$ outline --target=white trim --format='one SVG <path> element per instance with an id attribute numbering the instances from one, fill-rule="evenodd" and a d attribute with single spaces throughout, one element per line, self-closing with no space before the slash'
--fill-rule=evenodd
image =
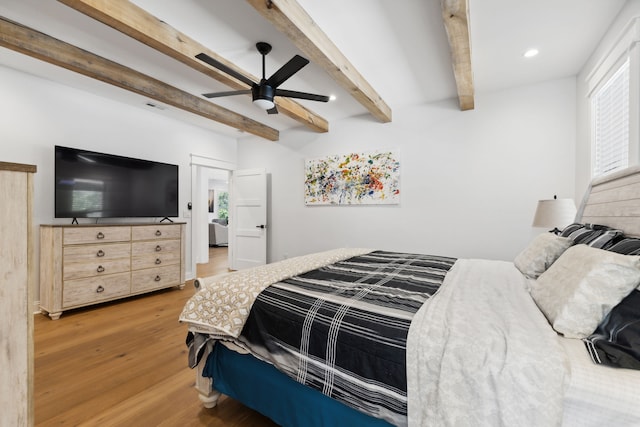
<path id="1" fill-rule="evenodd" d="M 633 17 L 630 21 L 608 51 L 602 57 L 598 63 L 594 67 L 585 79 L 587 86 L 587 97 L 589 97 L 592 93 L 608 75 L 614 67 L 623 57 L 628 55 L 633 48 L 640 40 L 640 17 Z"/>
<path id="2" fill-rule="evenodd" d="M 640 116 L 640 43 L 636 43 L 629 51 L 630 70 L 629 90 L 629 165 L 635 165 L 640 163 L 640 120 L 637 120 Z"/>
<path id="3" fill-rule="evenodd" d="M 236 169 L 237 165 L 236 163 L 205 156 L 194 154 L 190 154 L 191 160 L 190 165 L 206 166 L 207 167 L 232 171 Z"/>

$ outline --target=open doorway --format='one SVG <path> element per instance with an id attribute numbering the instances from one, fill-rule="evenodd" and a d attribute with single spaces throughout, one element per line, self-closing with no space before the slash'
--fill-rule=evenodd
<path id="1" fill-rule="evenodd" d="M 231 171 L 235 169 L 235 164 L 192 154 L 191 170 L 192 174 L 192 189 L 191 200 L 192 204 L 191 217 L 191 271 L 196 275 L 200 274 L 199 265 L 208 264 L 212 261 L 218 263 L 226 257 L 225 268 L 228 263 L 228 252 L 231 245 L 228 229 L 229 223 L 229 180 Z M 211 257 L 212 249 L 215 249 L 215 257 Z"/>
<path id="2" fill-rule="evenodd" d="M 209 174 L 208 179 L 208 226 L 209 232 L 208 247 L 228 247 L 229 241 L 228 225 L 229 223 L 229 172 L 225 170 L 215 169 L 208 169 Z"/>
<path id="3" fill-rule="evenodd" d="M 265 169 L 255 169 L 237 170 L 234 164 L 200 156 L 192 155 L 192 169 L 191 254 L 190 264 L 192 272 L 196 273 L 198 264 L 209 263 L 209 225 L 212 220 L 209 216 L 215 217 L 216 207 L 215 187 L 211 199 L 209 189 L 209 177 L 212 170 L 219 170 L 226 174 L 228 180 L 227 239 L 228 264 L 230 269 L 237 270 L 265 264 L 267 260 L 267 239 L 268 235 L 267 212 L 267 182 Z M 213 205 L 210 209 L 210 200 Z"/>

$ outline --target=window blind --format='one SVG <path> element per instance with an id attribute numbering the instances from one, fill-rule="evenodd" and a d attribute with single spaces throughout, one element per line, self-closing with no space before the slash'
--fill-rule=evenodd
<path id="1" fill-rule="evenodd" d="M 592 109 L 594 128 L 595 150 L 595 158 L 593 176 L 603 175 L 628 166 L 629 158 L 629 58 L 622 65 L 611 77 L 592 97 Z"/>

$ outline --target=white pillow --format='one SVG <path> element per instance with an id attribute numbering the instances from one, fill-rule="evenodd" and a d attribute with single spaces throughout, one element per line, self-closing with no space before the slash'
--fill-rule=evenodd
<path id="1" fill-rule="evenodd" d="M 562 253 L 572 245 L 572 240 L 566 237 L 558 236 L 552 233 L 544 233 L 535 237 L 525 249 L 517 255 L 514 260 L 514 264 L 523 274 L 529 278 L 536 278 L 550 267 Z"/>
<path id="2" fill-rule="evenodd" d="M 531 294 L 536 303 L 557 332 L 569 338 L 583 338 L 590 335 L 610 310 L 634 289 L 640 282 L 640 257 L 623 255 L 579 244 L 568 248 L 545 273 L 540 275 L 537 281 L 532 285 Z"/>

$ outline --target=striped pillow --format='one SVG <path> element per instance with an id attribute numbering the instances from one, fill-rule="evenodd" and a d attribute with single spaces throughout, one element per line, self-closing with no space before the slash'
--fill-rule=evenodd
<path id="1" fill-rule="evenodd" d="M 614 241 L 612 241 L 610 245 L 604 248 L 609 251 L 615 252 L 626 255 L 640 255 L 640 239 L 622 236 Z"/>
<path id="2" fill-rule="evenodd" d="M 638 310 L 640 303 L 640 291 L 635 290 L 614 307 L 599 325 L 592 335 L 584 339 L 585 344 L 594 363 L 632 369 L 640 369 L 640 314 Z"/>
<path id="3" fill-rule="evenodd" d="M 574 223 L 565 227 L 559 234 L 560 236 L 565 237 L 569 237 L 570 234 L 585 227 L 585 225 L 580 223 Z"/>
<path id="4" fill-rule="evenodd" d="M 611 244 L 614 239 L 619 238 L 623 234 L 621 230 L 614 229 L 607 226 L 594 224 L 585 224 L 575 223 L 566 227 L 560 234 L 560 236 L 570 238 L 574 244 L 584 244 L 596 248 L 601 249 Z"/>

